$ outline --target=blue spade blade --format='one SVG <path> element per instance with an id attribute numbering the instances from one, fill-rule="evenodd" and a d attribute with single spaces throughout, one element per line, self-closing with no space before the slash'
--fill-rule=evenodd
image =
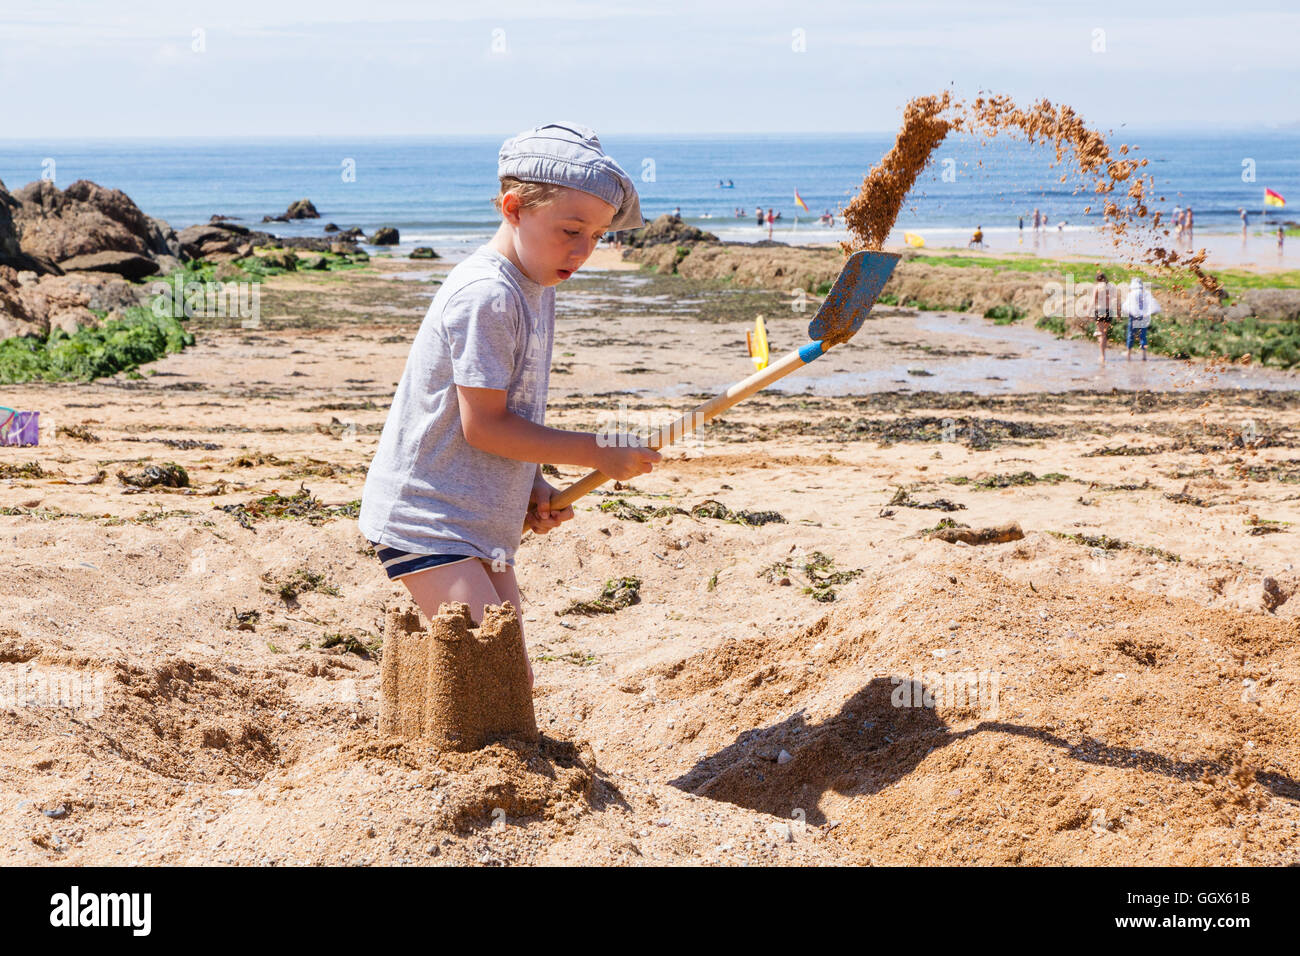
<path id="1" fill-rule="evenodd" d="M 832 344 L 845 341 L 859 330 L 901 257 L 894 253 L 863 251 L 850 256 L 816 315 L 809 324 L 808 333 L 812 341 L 828 340 Z"/>

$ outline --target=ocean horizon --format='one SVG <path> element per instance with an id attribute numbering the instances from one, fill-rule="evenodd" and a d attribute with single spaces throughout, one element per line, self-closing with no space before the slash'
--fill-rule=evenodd
<path id="1" fill-rule="evenodd" d="M 455 258 L 490 238 L 499 220 L 490 198 L 496 193 L 496 156 L 503 137 L 447 133 L 435 136 L 164 138 L 7 140 L 0 144 L 0 176 L 11 192 L 44 177 L 62 188 L 81 178 L 124 191 L 146 212 L 180 229 L 224 214 L 247 226 L 286 236 L 321 235 L 325 222 L 371 231 L 383 225 L 399 229 L 399 253 L 423 244 Z M 836 215 L 857 191 L 869 168 L 892 147 L 894 133 L 853 134 L 604 135 L 601 144 L 636 181 L 646 218 L 680 209 L 681 218 L 728 241 L 755 241 L 769 234 L 756 225 L 756 208 L 781 213 L 773 238 L 792 243 L 833 242 L 846 237 L 842 227 L 826 228 L 816 222 L 826 210 Z M 1044 214 L 1050 232 L 1073 233 L 1094 230 L 1102 223 L 1097 198 L 1072 175 L 1065 184 L 1053 150 L 1000 136 L 983 145 L 971 137 L 953 135 L 939 149 L 913 189 L 896 224 L 896 234 L 923 230 L 934 244 L 962 243 L 977 225 L 990 237 L 1016 234 L 1022 216 L 1028 233 L 1035 208 Z M 1165 197 L 1152 208 L 1194 207 L 1198 230 L 1223 233 L 1240 230 L 1239 208 L 1247 209 L 1252 230 L 1290 220 L 1289 207 L 1261 213 L 1265 186 L 1293 200 L 1300 177 L 1300 129 L 1169 133 L 1126 129 L 1108 140 L 1137 147 Z M 262 216 L 282 214 L 292 200 L 311 198 L 321 219 L 262 225 Z M 809 210 L 795 205 L 796 189 Z"/>

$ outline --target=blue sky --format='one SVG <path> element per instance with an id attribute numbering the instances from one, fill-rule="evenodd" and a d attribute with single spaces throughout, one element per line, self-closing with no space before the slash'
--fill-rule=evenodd
<path id="1" fill-rule="evenodd" d="M 966 96 L 981 89 L 1070 104 L 1096 128 L 1196 128 L 1292 126 L 1300 122 L 1295 43 L 1300 31 L 1300 9 L 1281 2 L 1169 3 L 1062 4 L 904 0 L 900 2 L 621 2 L 578 0 L 490 3 L 233 0 L 201 4 L 132 0 L 113 2 L 6 2 L 0 9 L 0 88 L 4 89 L 3 128 L 10 137 L 330 135 L 474 133 L 500 135 L 562 117 L 606 133 L 893 131 L 907 98 L 949 87 Z"/>

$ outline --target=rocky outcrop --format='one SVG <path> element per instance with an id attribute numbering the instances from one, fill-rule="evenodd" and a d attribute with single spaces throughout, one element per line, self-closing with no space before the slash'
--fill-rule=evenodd
<path id="1" fill-rule="evenodd" d="M 375 245 L 395 245 L 399 243 L 399 230 L 393 227 L 380 227 L 369 239 L 370 244 Z"/>
<path id="2" fill-rule="evenodd" d="M 436 259 L 440 258 L 439 254 L 433 249 L 429 247 L 417 247 L 411 251 L 409 258 L 414 259 Z"/>
<path id="3" fill-rule="evenodd" d="M 79 256 L 108 251 L 131 253 L 145 257 L 174 256 L 177 250 L 169 243 L 170 228 L 146 215 L 120 190 L 105 188 L 86 180 L 79 180 L 61 192 L 52 182 L 41 180 L 29 184 L 13 195 L 20 203 L 12 213 L 22 252 L 32 257 L 49 259 L 57 263 Z"/>
<path id="4" fill-rule="evenodd" d="M 319 214 L 310 200 L 305 198 L 292 202 L 284 214 L 273 216 L 267 216 L 263 218 L 262 222 L 284 221 L 319 218 Z"/>
<path id="5" fill-rule="evenodd" d="M 137 280 L 159 273 L 159 262 L 148 257 L 128 252 L 105 251 L 73 257 L 62 261 L 61 266 L 66 272 L 87 271 L 111 273 L 129 279 Z"/>
<path id="6" fill-rule="evenodd" d="M 254 243 L 252 239 L 253 235 L 247 228 L 228 223 L 211 223 L 191 226 L 181 230 L 177 236 L 180 249 L 184 256 L 191 259 L 206 258 L 222 255 L 240 257 L 251 254 Z"/>
<path id="7" fill-rule="evenodd" d="M 663 214 L 642 228 L 630 231 L 623 240 L 625 244 L 636 248 L 664 244 L 674 244 L 690 242 L 719 242 L 717 236 L 687 224 L 679 217 L 668 214 Z"/>
<path id="8" fill-rule="evenodd" d="M 38 277 L 33 271 L 19 273 L 7 266 L 0 266 L 0 339 L 23 335 L 46 335 L 56 326 L 72 334 L 80 326 L 98 327 L 99 317 L 90 311 L 92 298 L 88 291 L 64 280 L 68 277 Z"/>

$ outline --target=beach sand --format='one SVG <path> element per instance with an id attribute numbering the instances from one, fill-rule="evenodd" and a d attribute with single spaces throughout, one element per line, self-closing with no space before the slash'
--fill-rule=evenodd
<path id="1" fill-rule="evenodd" d="M 654 473 L 580 500 L 574 521 L 522 543 L 517 559 L 541 744 L 508 740 L 465 755 L 379 735 L 380 665 L 370 653 L 405 589 L 388 581 L 345 507 L 357 500 L 398 378 L 442 265 L 375 259 L 367 272 L 273 278 L 264 289 L 261 329 L 196 318 L 197 345 L 150 366 L 144 379 L 11 387 L 12 400 L 100 438 L 2 452 L 5 464 L 39 463 L 42 473 L 0 478 L 0 537 L 6 558 L 0 672 L 11 690 L 0 731 L 1 859 L 8 864 L 224 863 L 939 864 L 1294 864 L 1300 831 L 1300 608 L 1296 537 L 1300 514 L 1300 394 L 1274 379 L 1237 392 L 1200 367 L 1168 361 L 1063 383 L 1034 347 L 1074 362 L 1045 332 L 1007 341 L 981 318 L 886 308 L 854 340 L 670 450 Z M 673 418 L 712 389 L 750 373 L 743 331 L 764 310 L 775 352 L 799 345 L 802 323 L 779 293 L 723 288 L 619 268 L 579 277 L 560 289 L 548 425 L 589 430 L 624 403 L 630 415 Z M 605 616 L 556 615 L 624 575 L 640 578 L 640 602 Z M 944 518 L 979 528 L 1018 521 L 1023 539 L 974 547 L 924 538 Z M 191 488 L 134 492 L 115 477 L 172 460 L 187 468 Z M 234 507 L 307 488 L 321 507 L 294 521 Z M 785 519 L 755 526 L 689 513 L 708 501 Z M 56 686 L 82 692 L 80 708 L 33 706 L 13 696 Z M 979 374 L 1037 364 L 1038 370 L 980 382 Z M 559 487 L 582 474 L 561 464 Z M 665 506 L 687 511 L 633 520 Z"/>

